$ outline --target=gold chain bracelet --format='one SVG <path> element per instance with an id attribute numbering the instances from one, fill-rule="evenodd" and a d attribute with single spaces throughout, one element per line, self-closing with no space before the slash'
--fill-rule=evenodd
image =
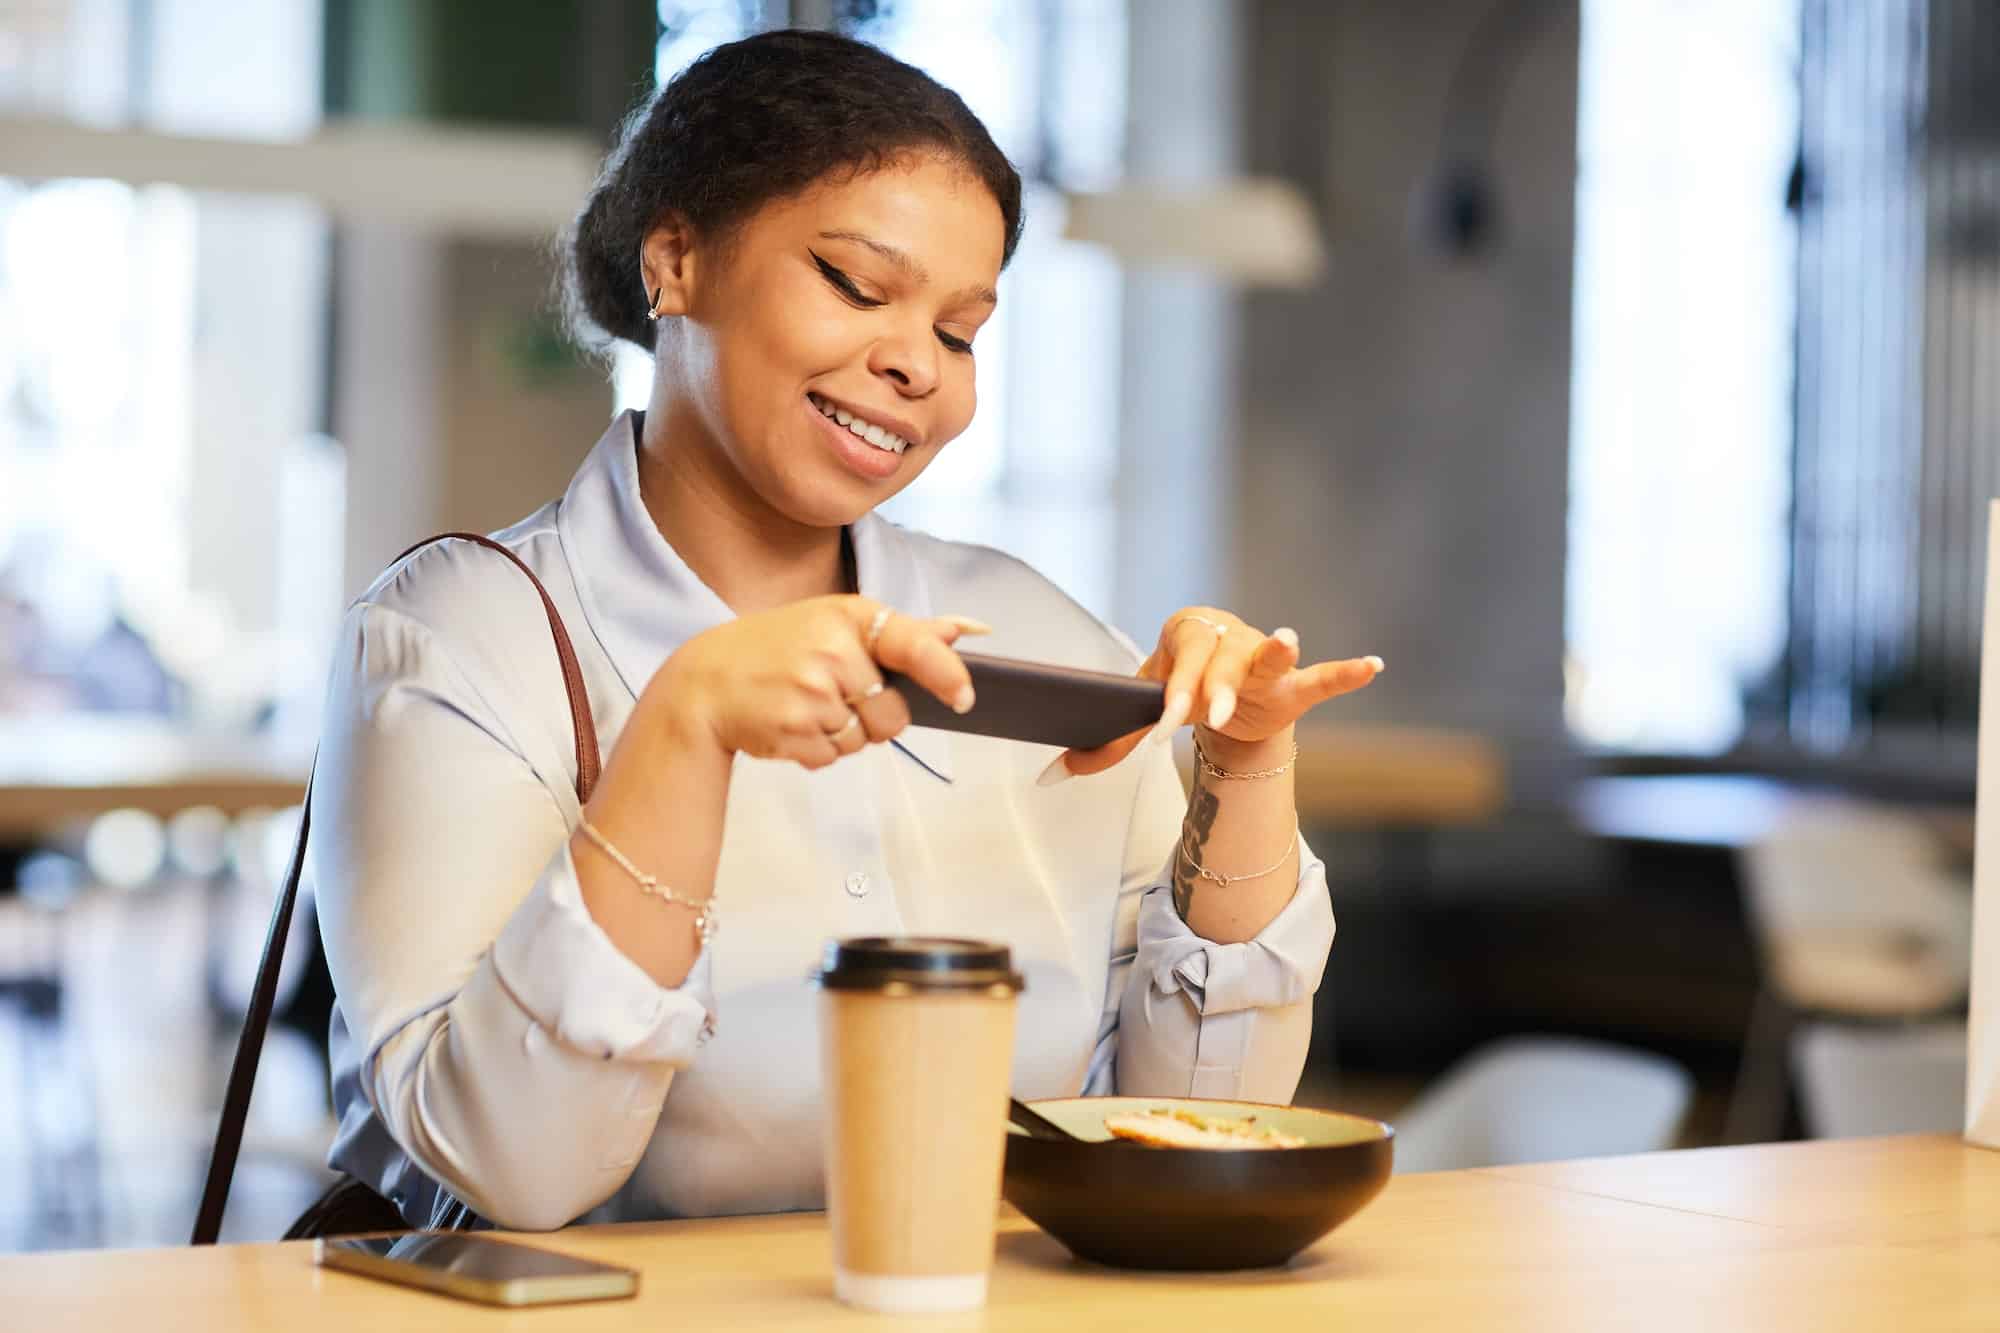
<path id="1" fill-rule="evenodd" d="M 1188 827 L 1184 821 L 1181 838 L 1177 845 L 1179 855 L 1200 878 L 1224 887 L 1232 883 L 1263 878 L 1280 870 L 1291 857 L 1296 847 L 1298 836 L 1298 826 L 1296 822 L 1284 854 L 1275 862 L 1262 870 L 1238 875 L 1226 875 L 1216 872 L 1201 864 L 1188 846 Z"/>
<path id="2" fill-rule="evenodd" d="M 1203 748 L 1197 731 L 1194 743 L 1197 760 L 1201 770 L 1206 775 L 1220 779 L 1237 780 L 1260 780 L 1278 777 L 1291 770 L 1300 754 L 1296 740 L 1292 743 L 1290 755 L 1284 764 L 1270 769 L 1242 771 L 1222 768 L 1210 759 Z"/>
<path id="3" fill-rule="evenodd" d="M 690 908 L 695 914 L 693 923 L 704 949 L 711 943 L 719 927 L 714 899 L 695 900 L 677 892 L 654 876 L 643 871 L 585 818 L 580 821 L 580 829 L 588 840 L 602 851 L 633 879 L 643 893 L 660 898 L 664 902 Z"/>

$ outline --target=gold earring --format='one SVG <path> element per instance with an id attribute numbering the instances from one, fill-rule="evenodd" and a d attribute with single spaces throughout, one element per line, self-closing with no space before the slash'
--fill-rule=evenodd
<path id="1" fill-rule="evenodd" d="M 662 285 L 655 289 L 650 299 L 647 317 L 650 321 L 656 321 L 660 318 L 659 301 L 664 289 Z"/>

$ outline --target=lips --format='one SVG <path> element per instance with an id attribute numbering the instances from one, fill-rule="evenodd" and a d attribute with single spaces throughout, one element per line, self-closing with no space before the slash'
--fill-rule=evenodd
<path id="1" fill-rule="evenodd" d="M 898 423 L 880 420 L 816 393 L 808 392 L 808 400 L 820 415 L 875 448 L 901 455 L 911 443 L 907 433 L 898 433 Z"/>
<path id="2" fill-rule="evenodd" d="M 902 465 L 903 455 L 893 448 L 875 445 L 862 434 L 840 424 L 837 418 L 826 414 L 815 401 L 801 400 L 801 408 L 810 420 L 808 428 L 818 434 L 826 443 L 831 454 L 850 473 L 870 483 L 882 482 L 894 476 Z M 864 429 L 871 423 L 862 422 Z"/>

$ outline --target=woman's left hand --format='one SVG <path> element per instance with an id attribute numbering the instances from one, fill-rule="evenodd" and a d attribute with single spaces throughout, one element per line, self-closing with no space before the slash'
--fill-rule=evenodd
<path id="1" fill-rule="evenodd" d="M 1065 768 L 1071 776 L 1095 773 L 1113 766 L 1151 736 L 1165 736 L 1193 717 L 1218 735 L 1247 744 L 1267 740 L 1292 727 L 1301 716 L 1325 700 L 1366 687 L 1384 668 L 1381 659 L 1374 657 L 1327 661 L 1301 668 L 1297 633 L 1286 627 L 1267 635 L 1228 612 L 1209 607 L 1190 607 L 1172 614 L 1162 628 L 1156 648 L 1137 673 L 1140 678 L 1162 681 L 1166 687 L 1165 712 L 1151 732 L 1134 732 L 1095 749 L 1065 751 L 1043 781 L 1058 780 Z"/>

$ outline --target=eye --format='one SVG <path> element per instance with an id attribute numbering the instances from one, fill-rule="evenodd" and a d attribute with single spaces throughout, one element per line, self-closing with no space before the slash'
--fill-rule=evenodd
<path id="1" fill-rule="evenodd" d="M 809 251 L 814 262 L 823 277 L 847 300 L 858 307 L 869 309 L 880 307 L 887 302 L 865 296 L 849 275 L 832 265 L 816 253 Z"/>
<path id="2" fill-rule="evenodd" d="M 940 330 L 935 330 L 936 335 L 941 345 L 953 352 L 963 354 L 971 354 L 974 346 L 970 340 L 960 338 Z"/>

